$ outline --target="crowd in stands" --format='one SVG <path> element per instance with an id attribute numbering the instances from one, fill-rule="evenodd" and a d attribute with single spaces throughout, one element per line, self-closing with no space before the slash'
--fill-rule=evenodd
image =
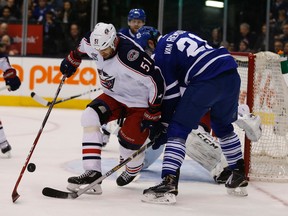
<path id="1" fill-rule="evenodd" d="M 28 0 L 28 22 L 31 24 L 39 24 L 43 25 L 43 56 L 64 56 L 77 45 L 79 40 L 85 32 L 90 31 L 90 22 L 91 0 Z M 251 30 L 249 22 L 244 22 L 239 25 L 239 32 L 234 41 L 222 41 L 222 35 L 221 28 L 215 28 L 211 30 L 211 38 L 207 38 L 208 43 L 213 47 L 225 46 L 229 51 L 244 52 L 258 52 L 266 50 L 266 38 L 267 32 L 266 23 L 258 27 L 260 31 Z M 288 0 L 274 0 L 271 7 L 269 33 L 269 51 L 276 52 L 282 49 L 287 56 L 288 54 Z M 22 20 L 22 16 L 23 0 L 0 0 L 0 41 L 7 43 L 9 55 L 20 55 L 20 51 L 13 46 L 13 39 L 8 35 L 7 30 L 9 24 Z"/>
<path id="2" fill-rule="evenodd" d="M 221 30 L 220 28 L 213 29 L 211 35 L 211 39 L 207 42 L 213 47 L 225 46 L 229 51 L 234 52 L 250 52 L 255 53 L 266 50 L 266 37 L 267 33 L 266 22 L 262 24 L 259 32 L 253 31 L 250 28 L 250 23 L 244 22 L 239 25 L 239 33 L 236 38 L 233 42 L 222 41 Z M 278 53 L 280 50 L 283 51 L 286 56 L 288 56 L 288 0 L 274 0 L 271 9 L 270 15 L 268 45 L 268 50 L 272 52 Z"/>
<path id="3" fill-rule="evenodd" d="M 43 25 L 43 56 L 62 56 L 68 53 L 77 46 L 80 39 L 83 35 L 81 34 L 90 30 L 90 22 L 91 0 L 28 0 L 28 24 L 38 24 Z M 10 38 L 7 52 L 11 55 L 20 55 L 20 51 L 13 48 L 13 38 L 9 37 L 7 31 L 8 25 L 15 23 L 19 23 L 22 19 L 22 10 L 24 2 L 23 0 L 0 0 L 0 39 L 3 43 L 4 38 L 8 43 L 6 35 Z"/>

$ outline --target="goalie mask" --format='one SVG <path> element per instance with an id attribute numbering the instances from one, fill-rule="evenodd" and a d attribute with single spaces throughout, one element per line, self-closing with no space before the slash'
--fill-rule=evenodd
<path id="1" fill-rule="evenodd" d="M 115 50 L 115 46 L 114 42 L 116 38 L 116 31 L 115 27 L 111 24 L 101 23 L 97 23 L 93 31 L 90 36 L 90 43 L 92 47 L 98 51 L 103 50 L 109 47 L 110 47 Z"/>
<path id="2" fill-rule="evenodd" d="M 145 50 L 148 45 L 148 40 L 152 40 L 155 46 L 156 46 L 158 37 L 161 35 L 159 31 L 153 27 L 149 26 L 142 26 L 138 31 L 136 35 L 135 41 Z"/>

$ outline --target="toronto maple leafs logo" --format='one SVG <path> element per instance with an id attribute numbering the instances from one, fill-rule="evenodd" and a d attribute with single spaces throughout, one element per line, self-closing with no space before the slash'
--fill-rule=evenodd
<path id="1" fill-rule="evenodd" d="M 105 70 L 98 69 L 99 76 L 101 85 L 105 88 L 110 90 L 113 91 L 112 88 L 113 90 L 115 79 L 114 77 L 109 75 L 105 72 L 103 71 Z"/>

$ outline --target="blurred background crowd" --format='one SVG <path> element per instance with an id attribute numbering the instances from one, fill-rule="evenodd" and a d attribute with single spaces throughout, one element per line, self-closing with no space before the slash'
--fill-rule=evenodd
<path id="1" fill-rule="evenodd" d="M 183 18 L 182 29 L 191 31 L 206 39 L 210 45 L 214 47 L 225 46 L 231 51 L 242 52 L 257 52 L 266 50 L 265 39 L 268 31 L 269 33 L 269 45 L 268 50 L 277 53 L 280 49 L 288 56 L 288 0 L 271 0 L 269 31 L 267 30 L 265 19 L 266 1 L 262 0 L 248 1 L 244 0 L 240 1 L 232 0 L 229 1 L 228 16 L 228 31 L 227 40 L 223 41 L 223 9 L 212 9 L 205 8 L 204 1 L 194 0 L 185 0 L 179 1 L 166 0 L 163 18 L 163 34 L 177 29 L 177 22 L 179 14 L 179 3 L 181 3 L 183 9 L 182 13 Z M 65 56 L 70 50 L 75 48 L 81 38 L 86 32 L 91 30 L 91 15 L 92 0 L 34 0 L 28 0 L 28 24 L 32 26 L 37 25 L 41 31 L 41 52 L 37 54 L 40 56 L 59 57 Z M 98 21 L 109 22 L 113 23 L 118 29 L 127 25 L 127 15 L 130 9 L 135 8 L 141 8 L 145 10 L 147 16 L 147 20 L 146 24 L 157 27 L 158 21 L 158 9 L 159 1 L 155 0 L 93 0 L 98 2 L 98 10 L 96 16 Z M 21 25 L 23 18 L 23 0 L 0 0 L 0 38 L 1 42 L 7 44 L 7 51 L 9 55 L 21 55 L 21 51 L 17 37 L 10 34 L 15 25 Z M 28 53 L 27 55 L 35 55 L 35 53 Z"/>

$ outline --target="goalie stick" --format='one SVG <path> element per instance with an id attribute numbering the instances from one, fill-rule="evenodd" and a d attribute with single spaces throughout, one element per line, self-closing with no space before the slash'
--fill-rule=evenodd
<path id="1" fill-rule="evenodd" d="M 56 104 L 61 103 L 75 98 L 80 97 L 84 95 L 88 94 L 92 92 L 94 92 L 101 89 L 102 88 L 95 88 L 97 89 L 93 89 L 86 92 L 84 92 L 80 94 L 72 96 L 58 100 L 53 104 Z M 37 102 L 44 106 L 49 106 L 52 102 L 46 100 L 38 95 L 34 92 L 31 92 L 31 97 Z"/>
<path id="2" fill-rule="evenodd" d="M 68 192 L 55 189 L 49 187 L 45 187 L 42 191 L 42 193 L 44 196 L 56 198 L 69 199 L 75 199 L 87 191 L 92 188 L 97 184 L 105 179 L 111 175 L 122 167 L 135 158 L 141 153 L 145 151 L 148 148 L 153 145 L 154 141 L 155 140 L 148 142 L 149 143 L 143 145 L 140 149 L 135 152 L 129 157 L 114 167 L 99 178 L 97 179 L 93 182 L 89 184 L 85 187 L 81 189 L 81 187 L 78 192 Z"/>
<path id="3" fill-rule="evenodd" d="M 65 74 L 62 78 L 62 79 L 55 94 L 53 101 L 52 101 L 46 114 L 40 128 L 36 137 L 30 150 L 23 166 L 21 170 L 12 192 L 12 198 L 13 204 L 20 196 L 17 191 L 17 189 L 25 171 L 27 167 L 31 157 L 34 151 L 40 137 L 45 126 L 49 116 L 55 103 L 57 98 L 64 83 L 66 78 Z"/>

